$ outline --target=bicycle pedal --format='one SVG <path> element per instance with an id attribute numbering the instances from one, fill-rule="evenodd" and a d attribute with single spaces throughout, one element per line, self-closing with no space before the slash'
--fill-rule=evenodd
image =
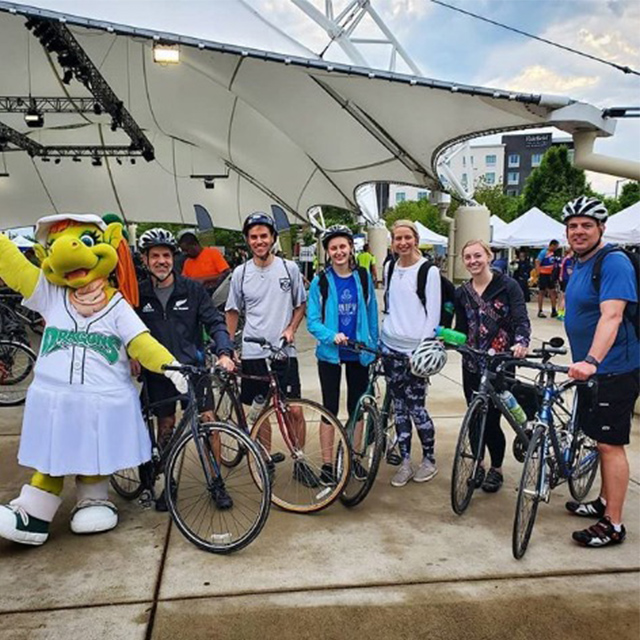
<path id="1" fill-rule="evenodd" d="M 320 500 L 329 495 L 332 493 L 335 487 L 334 485 L 327 487 L 318 493 L 315 497 L 316 500 Z"/>
<path id="2" fill-rule="evenodd" d="M 155 499 L 151 491 L 145 489 L 141 494 L 138 500 L 138 504 L 145 509 L 150 509 L 155 503 Z"/>

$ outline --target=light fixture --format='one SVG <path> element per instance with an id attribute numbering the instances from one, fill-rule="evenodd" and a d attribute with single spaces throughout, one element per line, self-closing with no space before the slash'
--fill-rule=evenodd
<path id="1" fill-rule="evenodd" d="M 203 178 L 204 182 L 205 189 L 214 189 L 215 185 L 213 177 L 208 176 Z"/>
<path id="2" fill-rule="evenodd" d="M 93 107 L 93 110 L 94 114 L 98 116 L 102 114 L 102 106 L 99 104 L 101 103 L 96 102 Z"/>
<path id="3" fill-rule="evenodd" d="M 0 178 L 9 178 L 10 176 L 8 172 L 0 172 Z"/>
<path id="4" fill-rule="evenodd" d="M 26 111 L 24 118 L 25 122 L 28 127 L 35 128 L 41 128 L 44 123 L 44 117 L 42 113 L 38 111 L 34 104 Z"/>
<path id="5" fill-rule="evenodd" d="M 62 80 L 63 84 L 68 85 L 70 84 L 73 78 L 73 73 L 72 69 L 68 68 L 64 70 L 64 72 Z"/>
<path id="6" fill-rule="evenodd" d="M 154 62 L 165 65 L 170 64 L 178 64 L 180 60 L 180 53 L 178 45 L 167 45 L 156 43 L 153 47 L 153 56 Z"/>
<path id="7" fill-rule="evenodd" d="M 81 158 L 78 156 L 74 156 L 72 160 L 73 160 L 73 162 L 79 163 L 81 162 Z"/>
<path id="8" fill-rule="evenodd" d="M 56 165 L 60 164 L 61 160 L 61 158 L 56 158 L 54 161 L 54 162 Z"/>
<path id="9" fill-rule="evenodd" d="M 130 161 L 131 165 L 135 165 L 136 163 L 136 159 L 132 157 L 131 159 L 130 157 Z"/>
<path id="10" fill-rule="evenodd" d="M 103 166 L 102 165 L 102 161 L 100 157 L 98 156 L 94 156 L 91 161 L 92 166 L 97 167 Z"/>
<path id="11" fill-rule="evenodd" d="M 123 164 L 122 160 L 118 157 L 116 157 L 116 160 L 117 164 L 121 166 Z"/>

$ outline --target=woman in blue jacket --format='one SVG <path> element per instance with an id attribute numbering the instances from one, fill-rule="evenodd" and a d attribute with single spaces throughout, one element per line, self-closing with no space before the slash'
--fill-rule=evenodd
<path id="1" fill-rule="evenodd" d="M 373 282 L 368 271 L 356 267 L 354 261 L 353 234 L 347 226 L 335 225 L 323 232 L 322 240 L 330 265 L 312 281 L 307 302 L 307 323 L 309 331 L 318 341 L 316 355 L 324 407 L 337 416 L 339 409 L 342 364 L 345 368 L 347 383 L 347 408 L 350 417 L 353 413 L 360 397 L 365 391 L 368 383 L 368 366 L 373 359 L 373 355 L 363 352 L 357 353 L 344 346 L 348 340 L 355 340 L 375 349 L 378 341 L 378 327 L 377 304 Z M 333 473 L 330 462 L 323 465 L 323 477 Z M 355 466 L 354 471 L 356 475 L 365 472 Z M 357 429 L 354 438 L 358 437 Z"/>

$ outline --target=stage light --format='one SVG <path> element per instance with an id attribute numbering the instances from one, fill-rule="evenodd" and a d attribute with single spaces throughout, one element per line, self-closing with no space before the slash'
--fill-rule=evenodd
<path id="1" fill-rule="evenodd" d="M 180 60 L 180 54 L 178 46 L 164 45 L 156 43 L 153 47 L 153 61 L 160 64 L 178 64 Z"/>
<path id="2" fill-rule="evenodd" d="M 63 84 L 68 85 L 70 84 L 73 78 L 73 72 L 71 69 L 67 68 L 64 72 L 62 80 Z"/>
<path id="3" fill-rule="evenodd" d="M 102 161 L 100 157 L 96 156 L 94 156 L 91 161 L 92 166 L 97 167 L 103 166 L 102 165 Z"/>
<path id="4" fill-rule="evenodd" d="M 28 127 L 35 128 L 41 128 L 44 123 L 44 118 L 43 114 L 36 109 L 35 106 L 31 106 L 25 114 L 24 119 Z"/>

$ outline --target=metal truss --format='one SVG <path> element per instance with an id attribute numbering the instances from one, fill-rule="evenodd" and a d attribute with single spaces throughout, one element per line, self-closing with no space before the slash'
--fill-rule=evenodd
<path id="1" fill-rule="evenodd" d="M 121 128 L 131 139 L 131 151 L 138 152 L 146 161 L 152 161 L 155 157 L 154 147 L 92 61 L 63 22 L 31 16 L 26 22 L 25 26 L 48 52 L 56 54 L 60 65 L 64 71 L 62 82 L 68 85 L 74 77 L 86 87 L 93 97 L 92 110 L 97 102 L 102 110 L 112 117 L 112 129 Z M 111 147 L 117 149 L 123 147 Z"/>
<path id="2" fill-rule="evenodd" d="M 35 108 L 40 113 L 94 113 L 98 112 L 102 113 L 102 108 L 95 98 L 49 97 L 13 96 L 0 96 L 0 113 L 24 113 L 31 109 Z"/>

